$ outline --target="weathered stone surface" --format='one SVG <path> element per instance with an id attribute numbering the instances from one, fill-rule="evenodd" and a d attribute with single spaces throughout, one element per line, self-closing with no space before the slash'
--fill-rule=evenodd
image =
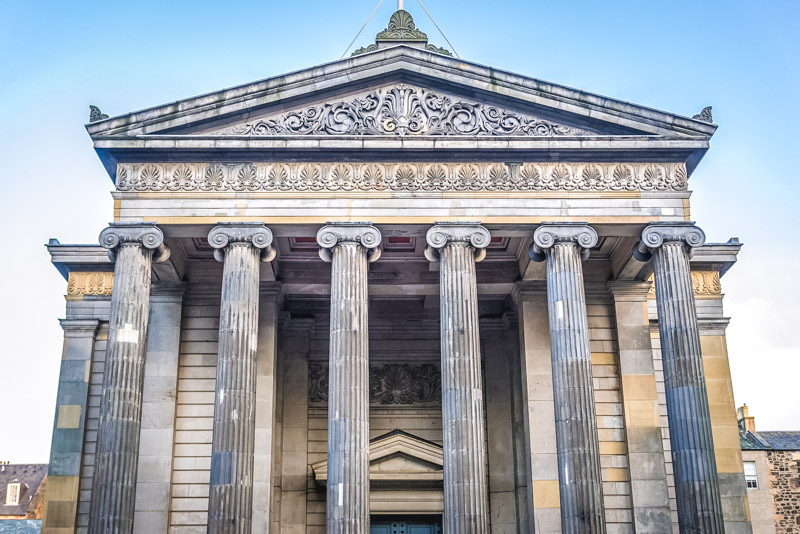
<path id="1" fill-rule="evenodd" d="M 478 223 L 438 223 L 428 231 L 426 256 L 431 260 L 440 260 L 440 287 L 442 402 L 444 465 L 445 532 L 470 533 L 488 533 L 488 498 L 484 417 L 475 263 L 485 257 L 485 248 L 490 242 L 490 233 Z"/>
<path id="2" fill-rule="evenodd" d="M 379 231 L 368 223 L 338 224 L 324 226 L 317 235 L 321 259 L 331 262 L 331 297 L 328 424 L 327 533 L 366 533 L 369 529 L 369 401 L 368 262 L 377 259 L 380 254 L 381 235 Z"/>
<path id="3" fill-rule="evenodd" d="M 107 351 L 104 371 L 89 527 L 89 532 L 96 533 L 108 532 L 131 533 L 133 526 L 140 431 L 141 424 L 145 350 L 147 335 L 152 261 L 165 261 L 169 256 L 169 251 L 163 243 L 163 232 L 153 224 L 131 224 L 127 225 L 112 225 L 100 234 L 100 243 L 109 250 L 109 257 L 116 262 L 115 266 Z"/>
<path id="4" fill-rule="evenodd" d="M 800 453 L 796 451 L 767 451 L 768 467 L 768 485 L 772 492 L 773 500 L 775 526 L 778 532 L 783 533 L 796 532 L 800 527 L 800 475 Z"/>
<path id="5" fill-rule="evenodd" d="M 536 230 L 530 256 L 535 261 L 546 260 L 548 305 L 549 310 L 552 366 L 562 525 L 562 533 L 606 533 L 597 426 L 582 265 L 582 259 L 597 242 L 597 233 L 585 223 L 570 224 L 544 224 Z"/>
<path id="6" fill-rule="evenodd" d="M 653 361 L 649 320 L 646 305 L 651 283 L 631 281 L 615 281 L 608 284 L 614 303 L 619 352 L 622 397 L 624 410 L 633 515 L 633 522 L 637 532 L 670 534 L 673 530 L 670 514 L 667 477 L 662 443 L 656 379 Z"/>
<path id="7" fill-rule="evenodd" d="M 179 361 L 179 353 L 183 295 L 187 285 L 183 283 L 154 282 L 151 290 L 144 384 L 142 403 L 142 428 L 140 432 L 140 448 L 134 521 L 134 534 L 148 534 L 155 531 L 163 531 L 168 528 L 172 468 Z"/>
<path id="8" fill-rule="evenodd" d="M 635 251 L 639 259 L 646 260 L 652 254 L 655 284 L 671 446 L 680 529 L 687 532 L 724 533 L 723 515 L 700 341 L 689 262 L 689 249 L 702 245 L 706 239 L 704 233 L 692 223 L 652 224 L 643 230 L 641 242 Z"/>
<path id="9" fill-rule="evenodd" d="M 259 261 L 274 255 L 271 251 L 272 233 L 262 224 L 233 224 L 217 226 L 210 231 L 208 241 L 215 250 L 215 257 L 224 261 L 220 315 L 219 334 L 208 515 L 208 533 L 248 533 L 252 530 L 255 431 L 256 421 L 256 361 L 259 309 Z"/>

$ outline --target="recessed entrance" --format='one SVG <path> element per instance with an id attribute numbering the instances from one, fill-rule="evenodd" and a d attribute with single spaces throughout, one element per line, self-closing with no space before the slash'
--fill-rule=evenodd
<path id="1" fill-rule="evenodd" d="M 442 534 L 442 525 L 441 516 L 384 516 L 380 515 L 371 517 L 371 521 L 370 534 Z"/>

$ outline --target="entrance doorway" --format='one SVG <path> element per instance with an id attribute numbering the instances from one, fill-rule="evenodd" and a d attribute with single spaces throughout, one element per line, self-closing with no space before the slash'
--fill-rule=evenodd
<path id="1" fill-rule="evenodd" d="M 442 534 L 442 522 L 440 516 L 387 516 L 380 515 L 371 517 L 371 521 L 370 534 Z"/>

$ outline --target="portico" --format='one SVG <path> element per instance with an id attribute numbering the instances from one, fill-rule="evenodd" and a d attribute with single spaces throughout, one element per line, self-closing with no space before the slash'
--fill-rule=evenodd
<path id="1" fill-rule="evenodd" d="M 96 320 L 93 348 L 80 346 L 88 392 L 76 401 L 84 415 L 75 461 L 55 476 L 65 488 L 48 497 L 44 531 L 195 532 L 369 532 L 370 524 L 408 523 L 415 514 L 448 533 L 531 532 L 746 532 L 749 528 L 743 475 L 731 459 L 730 439 L 738 440 L 733 402 L 706 385 L 706 368 L 727 382 L 720 278 L 736 260 L 739 243 L 706 244 L 701 225 L 691 221 L 689 184 L 716 128 L 707 119 L 677 116 L 464 62 L 399 31 L 346 60 L 163 107 L 90 123 L 87 128 L 113 183 L 114 223 L 102 233 L 100 245 L 49 245 L 53 261 L 68 278 L 67 320 Z M 411 19 L 398 11 L 387 31 Z M 57 420 L 53 451 L 63 438 Z"/>

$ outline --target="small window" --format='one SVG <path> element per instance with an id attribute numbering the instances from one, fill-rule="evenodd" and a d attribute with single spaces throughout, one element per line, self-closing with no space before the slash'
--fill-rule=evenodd
<path id="1" fill-rule="evenodd" d="M 19 505 L 21 483 L 11 483 L 7 485 L 6 505 Z"/>
<path id="2" fill-rule="evenodd" d="M 758 489 L 758 480 L 757 475 L 756 466 L 755 462 L 751 461 L 743 461 L 744 467 L 744 471 L 747 489 Z"/>

